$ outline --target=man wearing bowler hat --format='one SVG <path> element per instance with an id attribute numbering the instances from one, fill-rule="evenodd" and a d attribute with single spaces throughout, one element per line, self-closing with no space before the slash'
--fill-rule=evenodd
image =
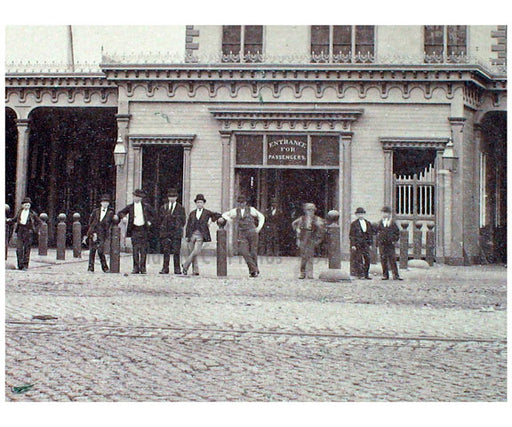
<path id="1" fill-rule="evenodd" d="M 349 235 L 354 270 L 356 275 L 361 279 L 372 280 L 369 276 L 370 260 L 370 251 L 373 241 L 373 232 L 371 223 L 363 217 L 367 213 L 363 207 L 358 207 L 355 212 L 357 219 L 351 223 Z"/>
<path id="2" fill-rule="evenodd" d="M 194 275 L 199 275 L 199 270 L 197 258 L 201 251 L 204 243 L 212 241 L 209 229 L 209 221 L 215 221 L 222 215 L 204 208 L 206 200 L 203 194 L 197 194 L 194 200 L 197 208 L 190 212 L 187 223 L 186 230 L 186 239 L 189 244 L 191 251 L 182 266 L 182 271 L 183 275 L 187 275 L 188 269 L 192 263 Z"/>
<path id="3" fill-rule="evenodd" d="M 18 269 L 24 271 L 28 269 L 30 257 L 31 246 L 34 238 L 34 234 L 38 231 L 41 221 L 37 214 L 31 209 L 32 202 L 29 197 L 25 197 L 22 201 L 21 208 L 15 217 L 7 220 L 9 224 L 15 223 L 13 233 L 17 232 L 16 246 L 16 250 Z"/>
<path id="4" fill-rule="evenodd" d="M 94 272 L 95 253 L 97 252 L 98 254 L 103 272 L 108 272 L 109 270 L 105 255 L 105 245 L 109 238 L 114 212 L 109 206 L 110 204 L 110 196 L 107 194 L 103 194 L 100 199 L 100 207 L 94 209 L 90 216 L 88 230 L 84 239 L 89 241 L 89 262 L 88 271 Z"/>
<path id="5" fill-rule="evenodd" d="M 181 240 L 183 235 L 183 231 L 186 221 L 185 211 L 182 205 L 177 202 L 178 194 L 176 188 L 170 188 L 167 195 L 168 201 L 160 208 L 159 217 L 159 234 L 161 242 L 161 246 L 163 255 L 163 267 L 159 274 L 169 274 L 170 255 L 172 252 L 173 256 L 174 274 L 181 274 L 180 258 Z"/>
<path id="6" fill-rule="evenodd" d="M 258 234 L 261 230 L 265 222 L 265 216 L 253 207 L 247 205 L 247 198 L 243 195 L 237 196 L 237 207 L 226 212 L 222 216 L 228 221 L 235 221 L 238 227 L 238 247 L 248 267 L 250 277 L 259 277 L 259 272 L 257 255 L 258 245 Z M 258 226 L 255 225 L 255 219 L 258 219 Z"/>
<path id="7" fill-rule="evenodd" d="M 153 213 L 150 205 L 144 202 L 145 193 L 140 189 L 136 189 L 133 193 L 133 202 L 117 213 L 120 219 L 127 215 L 129 216 L 127 230 L 127 237 L 131 237 L 133 254 L 133 267 L 132 274 L 146 274 L 146 259 L 148 248 L 148 230 L 153 220 Z"/>
<path id="8" fill-rule="evenodd" d="M 382 218 L 375 227 L 377 244 L 380 253 L 383 275 L 382 280 L 389 280 L 389 270 L 391 269 L 394 280 L 402 280 L 399 276 L 397 264 L 396 260 L 395 245 L 399 238 L 399 230 L 397 225 L 391 217 L 391 208 L 388 206 L 384 206 L 381 210 L 382 214 Z"/>

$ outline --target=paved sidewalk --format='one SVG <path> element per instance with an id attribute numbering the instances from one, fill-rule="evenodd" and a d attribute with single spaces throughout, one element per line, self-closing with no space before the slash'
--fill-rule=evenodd
<path id="1" fill-rule="evenodd" d="M 426 270 L 403 271 L 404 282 L 373 280 L 336 283 L 297 279 L 298 259 L 260 257 L 261 278 L 249 280 L 246 266 L 240 258 L 230 258 L 227 278 L 217 278 L 214 257 L 202 258 L 201 277 L 159 275 L 161 257 L 149 256 L 147 275 L 131 275 L 131 255 L 122 255 L 121 274 L 87 273 L 87 251 L 81 261 L 52 264 L 42 262 L 25 272 L 6 270 L 6 399 L 20 401 L 186 401 L 190 400 L 267 401 L 284 400 L 319 401 L 502 401 L 506 400 L 506 269 L 500 266 L 436 267 Z M 34 384 L 32 389 L 22 394 L 13 394 L 11 386 Z M 325 259 L 315 264 L 315 276 L 327 267 Z"/>

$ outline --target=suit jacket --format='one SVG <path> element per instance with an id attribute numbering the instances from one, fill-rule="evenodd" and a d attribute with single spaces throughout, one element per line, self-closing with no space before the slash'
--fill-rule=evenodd
<path id="1" fill-rule="evenodd" d="M 381 220 L 375 227 L 377 238 L 377 245 L 382 246 L 393 246 L 399 239 L 400 234 L 399 233 L 399 229 L 397 225 L 393 219 L 388 227 L 384 227 L 383 220 Z"/>
<path id="2" fill-rule="evenodd" d="M 161 206 L 160 209 L 158 221 L 159 221 L 159 232 L 160 238 L 181 239 L 183 232 L 183 227 L 185 226 L 186 220 L 185 210 L 182 205 L 176 202 L 174 210 L 172 213 L 169 210 L 169 202 Z"/>
<path id="3" fill-rule="evenodd" d="M 357 246 L 366 245 L 371 246 L 373 242 L 373 233 L 374 235 L 372 224 L 368 220 L 364 219 L 366 226 L 366 232 L 363 232 L 359 219 L 357 219 L 351 223 L 349 235 L 350 242 L 351 246 Z"/>
<path id="4" fill-rule="evenodd" d="M 203 242 L 211 242 L 211 237 L 208 224 L 209 224 L 209 220 L 215 221 L 222 216 L 220 213 L 214 212 L 208 210 L 203 208 L 202 215 L 198 220 L 196 217 L 196 209 L 190 212 L 187 223 L 186 230 L 186 238 L 190 238 L 192 235 L 194 230 L 198 229 L 203 236 Z"/>
<path id="5" fill-rule="evenodd" d="M 93 234 L 96 233 L 98 237 L 98 240 L 105 241 L 108 239 L 110 231 L 112 224 L 112 220 L 114 215 L 114 211 L 109 207 L 102 220 L 100 222 L 101 208 L 100 207 L 93 210 L 90 216 L 89 223 L 89 227 L 87 233 L 88 238 L 92 238 Z"/>
<path id="6" fill-rule="evenodd" d="M 134 204 L 132 203 L 125 207 L 125 208 L 118 212 L 117 216 L 118 215 L 120 219 L 124 217 L 128 213 L 129 217 L 127 229 L 127 237 L 131 237 L 133 229 L 134 213 Z M 144 225 L 147 231 L 149 227 L 148 222 L 153 223 L 153 211 L 150 205 L 142 201 L 142 206 L 145 223 Z"/>
<path id="7" fill-rule="evenodd" d="M 33 232 L 37 231 L 42 222 L 37 214 L 30 208 L 26 225 L 27 225 L 29 230 Z M 20 223 L 20 218 L 22 209 L 20 209 L 16 215 L 16 216 L 7 220 L 8 224 L 14 224 L 13 233 L 17 231 L 18 226 Z"/>

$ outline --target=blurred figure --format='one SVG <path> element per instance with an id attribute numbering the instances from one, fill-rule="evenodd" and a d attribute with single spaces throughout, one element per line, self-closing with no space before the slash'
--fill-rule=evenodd
<path id="1" fill-rule="evenodd" d="M 388 205 L 381 209 L 382 215 L 382 220 L 378 223 L 376 227 L 377 245 L 379 249 L 383 274 L 382 280 L 389 280 L 389 270 L 391 269 L 394 280 L 402 280 L 399 276 L 397 264 L 396 260 L 395 245 L 399 238 L 399 229 L 396 223 L 391 217 L 391 209 Z"/>
<path id="2" fill-rule="evenodd" d="M 275 256 L 280 256 L 280 245 L 282 237 L 281 226 L 282 228 L 283 217 L 282 212 L 279 206 L 277 199 L 273 198 L 271 201 L 271 206 L 267 209 L 265 217 L 265 223 L 262 235 L 262 244 L 264 255 Z"/>

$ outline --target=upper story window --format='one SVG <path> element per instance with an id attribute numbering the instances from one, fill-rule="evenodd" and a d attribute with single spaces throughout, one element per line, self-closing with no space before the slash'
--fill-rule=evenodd
<path id="1" fill-rule="evenodd" d="M 259 26 L 249 25 L 245 26 L 239 25 L 223 26 L 222 45 L 223 62 L 262 62 L 263 40 L 263 26 Z"/>
<path id="2" fill-rule="evenodd" d="M 467 26 L 424 26 L 424 40 L 425 62 L 460 62 L 467 54 Z"/>
<path id="3" fill-rule="evenodd" d="M 375 26 L 337 26 L 319 25 L 317 26 L 311 26 L 311 57 L 312 62 L 333 62 L 338 63 L 361 62 L 373 62 L 375 50 Z"/>

